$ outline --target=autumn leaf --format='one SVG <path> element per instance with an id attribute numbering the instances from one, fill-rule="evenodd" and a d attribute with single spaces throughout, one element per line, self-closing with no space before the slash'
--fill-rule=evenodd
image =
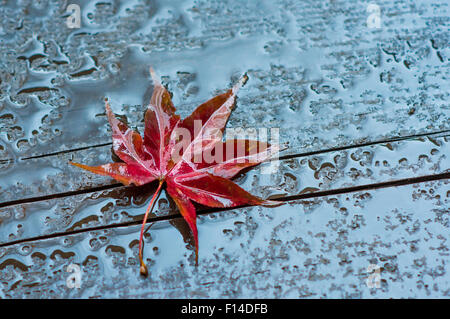
<path id="1" fill-rule="evenodd" d="M 148 206 L 141 229 L 139 245 L 139 255 L 142 275 L 147 275 L 147 268 L 143 260 L 142 238 L 148 216 L 163 185 L 166 184 L 166 191 L 175 202 L 181 214 L 191 229 L 195 242 L 195 256 L 198 263 L 198 234 L 196 222 L 196 210 L 192 201 L 206 206 L 221 208 L 248 205 L 260 205 L 269 206 L 280 205 L 280 202 L 261 199 L 249 193 L 230 180 L 243 169 L 256 165 L 270 158 L 278 151 L 278 147 L 254 140 L 235 139 L 223 141 L 223 133 L 228 119 L 234 106 L 236 94 L 240 88 L 248 80 L 247 76 L 242 77 L 238 83 L 226 92 L 211 99 L 197 107 L 188 117 L 182 120 L 177 114 L 169 93 L 155 75 L 154 70 L 150 69 L 154 85 L 152 97 L 145 115 L 145 126 L 144 137 L 117 119 L 106 100 L 106 114 L 112 130 L 113 150 L 123 163 L 111 163 L 93 167 L 70 162 L 74 165 L 97 174 L 110 176 L 126 185 L 133 184 L 139 186 L 158 180 L 159 185 Z"/>

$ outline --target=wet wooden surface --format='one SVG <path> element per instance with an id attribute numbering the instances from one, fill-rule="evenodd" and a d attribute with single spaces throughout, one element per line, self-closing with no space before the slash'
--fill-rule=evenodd
<path id="1" fill-rule="evenodd" d="M 379 29 L 367 28 L 367 4 L 356 1 L 285 1 L 270 2 L 212 1 L 78 1 L 83 16 L 81 29 L 66 28 L 65 5 L 59 1 L 14 3 L 4 0 L 1 7 L 0 52 L 0 298 L 122 297 L 135 298 L 198 297 L 275 298 L 450 297 L 449 251 L 450 141 L 449 109 L 450 41 L 448 16 L 450 12 L 447 1 L 380 1 L 381 24 Z M 114 111 L 142 131 L 143 114 L 152 89 L 148 69 L 151 65 L 161 74 L 163 83 L 173 92 L 173 100 L 182 116 L 188 115 L 197 104 L 226 89 L 247 71 L 249 82 L 239 93 L 236 110 L 232 114 L 227 128 L 279 128 L 280 142 L 288 144 L 272 174 L 263 174 L 260 167 L 241 174 L 234 181 L 257 196 L 282 200 L 287 204 L 276 208 L 250 207 L 222 211 L 198 207 L 200 252 L 199 266 L 194 265 L 193 239 L 171 200 L 163 192 L 150 219 L 151 227 L 146 238 L 145 258 L 151 274 L 148 278 L 139 277 L 137 253 L 139 225 L 156 185 L 125 187 L 108 178 L 95 176 L 67 164 L 71 160 L 91 165 L 112 161 L 110 133 L 101 101 L 108 95 Z M 69 265 L 80 265 L 81 288 L 72 288 L 67 283 Z M 367 279 L 376 274 L 380 285 L 367 286 Z M 378 267 L 374 274 L 368 267 Z"/>

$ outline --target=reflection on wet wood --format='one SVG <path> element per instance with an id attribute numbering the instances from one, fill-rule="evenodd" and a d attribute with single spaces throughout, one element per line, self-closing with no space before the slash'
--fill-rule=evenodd
<path id="1" fill-rule="evenodd" d="M 190 297 L 439 297 L 449 296 L 448 264 L 449 212 L 449 83 L 447 9 L 440 1 L 380 1 L 382 29 L 370 29 L 366 24 L 366 3 L 313 1 L 244 2 L 232 1 L 203 1 L 176 7 L 170 2 L 117 1 L 81 7 L 90 22 L 75 30 L 65 27 L 63 2 L 38 2 L 24 6 L 8 2 L 1 6 L 0 89 L 0 298 L 11 297 Z M 114 112 L 142 131 L 142 116 L 152 89 L 148 69 L 151 64 L 160 72 L 182 116 L 214 94 L 224 91 L 245 72 L 251 79 L 241 91 L 228 127 L 280 128 L 280 141 L 290 143 L 273 175 L 262 174 L 258 168 L 239 175 L 235 182 L 258 196 L 287 200 L 289 204 L 272 210 L 258 207 L 218 211 L 199 207 L 200 265 L 194 267 L 190 232 L 164 191 L 151 218 L 153 224 L 146 236 L 146 257 L 151 276 L 146 280 L 138 276 L 137 236 L 143 211 L 155 187 L 124 187 L 105 177 L 91 175 L 68 165 L 69 159 L 93 165 L 112 161 L 110 134 L 104 112 L 103 98 L 109 96 Z M 81 289 L 68 287 L 68 265 L 79 264 L 82 276 Z M 380 288 L 367 288 L 366 281 L 370 264 L 380 266 Z M 26 16 L 18 26 L 17 16 Z"/>
<path id="2" fill-rule="evenodd" d="M 446 271 L 448 260 L 448 181 L 443 180 L 402 186 L 391 189 L 382 189 L 294 201 L 288 205 L 272 209 L 260 207 L 243 208 L 199 217 L 200 251 L 199 265 L 195 266 L 192 243 L 183 232 L 164 221 L 154 224 L 146 238 L 146 259 L 151 275 L 145 280 L 138 274 L 137 245 L 136 235 L 140 226 L 84 232 L 60 238 L 54 238 L 0 248 L 1 297 L 160 297 L 192 298 L 197 297 L 272 297 L 277 298 L 324 297 L 388 297 L 394 290 L 404 292 L 406 287 L 419 285 L 417 289 L 408 291 L 410 297 L 439 297 L 446 293 L 448 282 Z M 70 264 L 78 264 L 81 270 L 81 288 L 70 289 L 65 282 L 70 274 L 66 270 Z M 367 288 L 367 268 L 372 264 L 380 268 L 380 288 Z M 438 279 L 441 285 L 429 285 Z M 426 263 L 427 257 L 434 262 Z"/>

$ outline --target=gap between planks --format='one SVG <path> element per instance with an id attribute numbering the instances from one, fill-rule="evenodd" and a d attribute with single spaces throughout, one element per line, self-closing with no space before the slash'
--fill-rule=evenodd
<path id="1" fill-rule="evenodd" d="M 404 186 L 414 184 L 441 180 L 450 179 L 450 172 L 446 172 L 444 173 L 396 180 L 371 184 L 368 184 L 336 189 L 319 191 L 308 193 L 277 197 L 279 196 L 270 197 L 271 200 L 277 200 L 285 202 L 289 201 L 323 197 L 356 192 L 373 190 L 383 188 Z M 32 237 L 0 244 L 0 247 L 6 247 L 18 244 L 49 239 L 87 232 L 123 227 L 127 227 L 141 224 L 143 220 L 144 215 L 133 216 L 133 221 L 86 228 Z M 211 208 L 201 209 L 197 211 L 197 215 L 204 215 L 248 207 L 250 205 L 246 205 L 242 206 L 221 209 Z M 162 216 L 150 217 L 147 222 L 149 224 L 160 221 L 169 220 L 182 217 L 180 213 L 173 214 Z"/>
<path id="2" fill-rule="evenodd" d="M 414 139 L 425 137 L 431 138 L 432 136 L 443 137 L 449 136 L 450 130 L 443 130 L 438 132 L 427 133 L 398 137 L 390 139 L 345 146 L 321 150 L 295 154 L 291 155 L 281 156 L 275 160 L 284 160 L 328 153 L 338 151 L 374 145 Z M 70 191 L 41 196 L 31 197 L 3 202 L 0 202 L 0 208 L 35 202 L 44 201 L 54 199 L 91 193 L 94 192 L 108 190 L 121 187 L 124 187 L 120 182 L 106 185 Z M 107 146 L 108 145 L 112 145 L 112 143 L 106 143 L 102 144 L 54 153 L 25 158 L 23 160 L 39 158 L 51 156 L 83 150 L 91 148 Z"/>
<path id="3" fill-rule="evenodd" d="M 298 153 L 282 156 L 280 156 L 278 160 L 290 159 L 291 158 L 302 157 L 319 154 L 362 147 L 393 142 L 424 137 L 431 137 L 435 135 L 439 135 L 438 137 L 444 137 L 449 135 L 440 135 L 445 134 L 450 133 L 450 129 L 446 129 L 446 130 L 403 136 L 396 137 L 364 143 L 348 145 L 334 148 L 329 148 L 321 150 L 313 151 L 302 153 Z M 50 153 L 19 158 L 19 161 L 49 157 L 64 154 L 76 152 L 93 148 L 98 148 L 107 146 L 112 145 L 112 142 L 98 144 L 77 148 L 59 151 Z M 8 162 L 16 162 L 12 159 L 0 159 L 0 164 Z"/>

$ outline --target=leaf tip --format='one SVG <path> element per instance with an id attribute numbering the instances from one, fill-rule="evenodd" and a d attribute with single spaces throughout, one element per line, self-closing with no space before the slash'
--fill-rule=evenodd
<path id="1" fill-rule="evenodd" d="M 104 102 L 105 100 L 105 106 L 107 113 L 110 113 L 111 111 L 111 109 L 108 98 L 105 97 Z"/>
<path id="2" fill-rule="evenodd" d="M 148 270 L 146 265 L 145 264 L 141 264 L 140 269 L 140 275 L 144 276 L 142 277 L 147 277 L 148 275 Z"/>
<path id="3" fill-rule="evenodd" d="M 246 84 L 249 78 L 247 74 L 246 72 L 234 86 L 232 90 L 234 94 L 237 93 L 238 90 Z"/>
<path id="4" fill-rule="evenodd" d="M 70 164 L 77 167 L 81 167 L 82 169 L 82 164 L 77 163 L 70 161 L 69 160 L 69 164 Z"/>
<path id="5" fill-rule="evenodd" d="M 244 74 L 241 79 L 240 81 L 242 82 L 242 86 L 244 86 L 247 82 L 249 79 L 248 75 L 246 74 L 248 73 L 244 73 Z"/>
<path id="6" fill-rule="evenodd" d="M 156 74 L 153 68 L 154 67 L 150 67 L 149 71 L 153 82 L 154 82 L 154 85 L 160 85 L 160 81 L 158 76 Z"/>
<path id="7" fill-rule="evenodd" d="M 260 205 L 267 207 L 275 207 L 280 206 L 285 204 L 285 202 L 283 202 L 275 200 L 264 200 L 262 204 Z"/>

